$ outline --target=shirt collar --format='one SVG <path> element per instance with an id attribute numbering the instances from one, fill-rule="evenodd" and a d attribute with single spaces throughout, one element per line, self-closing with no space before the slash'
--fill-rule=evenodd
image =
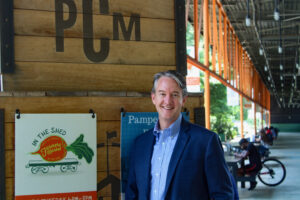
<path id="1" fill-rule="evenodd" d="M 155 135 L 156 139 L 158 139 L 160 135 L 160 133 L 165 133 L 170 136 L 171 136 L 175 137 L 174 136 L 179 133 L 181 123 L 182 119 L 182 115 L 180 112 L 180 114 L 176 121 L 171 124 L 168 128 L 163 130 L 164 131 L 160 130 L 159 123 L 159 119 L 156 123 L 154 127 L 153 134 Z"/>

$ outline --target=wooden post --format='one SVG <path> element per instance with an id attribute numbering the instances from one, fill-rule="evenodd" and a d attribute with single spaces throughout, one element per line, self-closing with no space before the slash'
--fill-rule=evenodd
<path id="1" fill-rule="evenodd" d="M 224 78 L 226 81 L 229 80 L 228 77 L 228 50 L 227 44 L 228 40 L 227 25 L 227 18 L 225 17 L 223 17 L 224 21 L 224 48 L 223 46 L 224 52 L 223 56 L 224 62 Z"/>
<path id="2" fill-rule="evenodd" d="M 263 120 L 263 114 L 264 110 L 262 106 L 261 111 L 261 129 L 265 128 L 264 127 Z"/>
<path id="3" fill-rule="evenodd" d="M 239 85 L 238 79 L 239 75 L 239 54 L 238 41 L 236 35 L 235 37 L 235 63 L 236 77 L 236 81 L 235 79 L 236 83 L 236 88 L 240 90 Z"/>
<path id="4" fill-rule="evenodd" d="M 217 19 L 216 10 L 216 0 L 213 0 L 213 6 L 212 10 L 213 16 L 213 50 L 212 57 L 213 55 L 212 59 L 213 71 L 216 72 L 217 72 L 216 59 L 216 55 L 218 54 L 219 56 L 218 52 L 219 50 L 218 33 Z"/>
<path id="5" fill-rule="evenodd" d="M 219 35 L 218 52 L 218 69 L 219 73 L 218 73 L 221 78 L 222 76 L 222 69 L 223 57 L 222 59 L 223 53 L 223 38 L 222 31 L 223 33 L 222 22 L 222 15 L 220 7 L 218 7 L 219 15 L 218 13 L 219 21 Z"/>
<path id="6" fill-rule="evenodd" d="M 240 93 L 240 114 L 241 128 L 241 137 L 244 138 L 243 125 L 243 97 Z"/>
<path id="7" fill-rule="evenodd" d="M 209 80 L 210 74 L 209 76 L 209 71 L 205 71 L 205 93 L 204 97 L 205 111 L 205 120 L 206 128 L 209 129 L 210 129 L 210 91 Z"/>
<path id="8" fill-rule="evenodd" d="M 269 94 L 267 90 L 267 88 L 265 94 L 265 95 L 268 102 L 266 108 L 269 112 L 268 111 L 269 115 L 269 128 L 271 125 L 271 118 L 270 103 L 271 103 L 270 100 L 270 95 L 266 95 Z"/>
<path id="9" fill-rule="evenodd" d="M 194 37 L 195 47 L 194 45 L 195 51 L 195 60 L 199 61 L 198 60 L 198 57 L 199 53 L 198 55 L 199 47 L 199 32 L 198 28 L 199 30 L 198 23 L 198 0 L 194 0 Z"/>
<path id="10" fill-rule="evenodd" d="M 268 115 L 269 119 L 268 124 L 269 128 L 271 125 L 271 113 L 269 109 L 268 111 Z"/>
<path id="11" fill-rule="evenodd" d="M 256 104 L 254 101 L 254 123 L 255 137 L 257 135 L 257 131 L 256 122 Z"/>
<path id="12" fill-rule="evenodd" d="M 204 0 L 203 9 L 203 16 L 204 22 L 203 20 L 204 26 L 204 42 L 205 54 L 204 63 L 207 68 L 209 68 L 209 11 L 208 0 Z M 205 125 L 207 129 L 210 129 L 210 94 L 209 79 L 210 75 L 208 70 L 206 70 L 205 73 L 205 84 L 204 82 L 205 88 L 204 100 L 205 110 Z"/>
<path id="13" fill-rule="evenodd" d="M 1 159 L 0 168 L 0 199 L 6 199 L 6 183 L 5 179 L 6 175 L 5 172 L 5 161 L 6 163 L 5 154 L 5 142 L 4 125 L 4 109 L 0 109 L 0 161 Z"/>

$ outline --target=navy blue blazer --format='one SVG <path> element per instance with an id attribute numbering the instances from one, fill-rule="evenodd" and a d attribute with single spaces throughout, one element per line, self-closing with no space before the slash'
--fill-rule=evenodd
<path id="1" fill-rule="evenodd" d="M 197 125 L 192 124 L 182 119 L 181 126 L 177 141 L 175 145 L 168 169 L 166 184 L 166 200 L 176 200 L 223 199 L 221 200 L 233 199 L 233 188 L 230 179 L 228 168 L 224 158 L 224 154 L 222 148 L 221 143 L 217 134 Z M 133 199 L 146 200 L 150 198 L 151 176 L 150 172 L 153 147 L 155 140 L 152 129 L 138 137 L 135 141 L 131 153 L 129 173 L 125 199 L 129 200 Z"/>

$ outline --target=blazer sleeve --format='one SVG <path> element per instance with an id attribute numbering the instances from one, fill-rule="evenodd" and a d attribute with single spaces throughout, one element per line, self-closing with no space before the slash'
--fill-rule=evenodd
<path id="1" fill-rule="evenodd" d="M 211 199 L 220 200 L 230 200 L 234 198 L 233 191 L 233 187 L 231 182 L 229 173 L 227 165 L 225 161 L 224 155 L 219 137 L 215 133 L 211 133 L 214 135 L 209 139 L 207 146 L 205 158 L 205 172 L 208 185 L 209 194 Z"/>
<path id="2" fill-rule="evenodd" d="M 125 200 L 137 200 L 138 198 L 138 191 L 136 181 L 135 167 L 134 166 L 135 160 L 134 162 L 135 156 L 135 141 L 132 150 L 131 148 L 130 158 L 129 171 L 128 176 L 128 180 L 126 188 L 125 196 Z"/>

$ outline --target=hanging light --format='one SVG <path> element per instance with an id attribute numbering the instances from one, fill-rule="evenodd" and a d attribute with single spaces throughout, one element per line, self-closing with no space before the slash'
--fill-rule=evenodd
<path id="1" fill-rule="evenodd" d="M 246 26 L 248 26 L 248 28 L 251 24 L 251 20 L 249 16 L 247 15 L 245 19 Z"/>
<path id="2" fill-rule="evenodd" d="M 274 13 L 274 18 L 277 22 L 280 18 L 280 14 L 278 8 L 275 8 Z"/>
<path id="3" fill-rule="evenodd" d="M 283 65 L 281 63 L 280 65 L 280 69 L 282 72 L 283 68 Z"/>
<path id="4" fill-rule="evenodd" d="M 251 24 L 251 21 L 249 13 L 249 0 L 247 0 L 247 15 L 245 19 L 245 23 L 247 27 L 248 25 L 248 28 Z"/>
<path id="5" fill-rule="evenodd" d="M 285 84 L 281 83 L 281 87 L 285 86 L 283 85 Z M 283 91 L 283 90 L 282 89 L 282 91 Z"/>
<path id="6" fill-rule="evenodd" d="M 296 68 L 299 69 L 299 64 L 300 63 L 296 62 Z"/>
<path id="7" fill-rule="evenodd" d="M 270 81 L 270 76 L 268 76 L 268 81 Z"/>
<path id="8" fill-rule="evenodd" d="M 280 15 L 277 4 L 277 0 L 275 0 L 275 5 L 274 14 L 274 18 L 277 22 L 280 18 Z"/>
<path id="9" fill-rule="evenodd" d="M 296 81 L 296 75 L 293 76 Z"/>
<path id="10" fill-rule="evenodd" d="M 262 56 L 264 52 L 262 47 L 260 47 L 259 50 L 259 55 L 261 55 Z"/>
<path id="11" fill-rule="evenodd" d="M 267 65 L 265 65 L 264 70 L 267 71 Z"/>
<path id="12" fill-rule="evenodd" d="M 279 22 L 279 38 L 280 36 L 279 40 L 280 38 L 278 49 L 278 53 L 281 54 L 282 52 L 282 40 L 281 27 L 281 19 Z"/>
<path id="13" fill-rule="evenodd" d="M 281 74 L 280 79 L 281 80 L 283 80 L 283 76 Z"/>
<path id="14" fill-rule="evenodd" d="M 282 54 L 282 47 L 281 44 L 278 46 L 278 52 L 279 54 Z M 281 43 L 281 42 L 280 42 Z"/>

